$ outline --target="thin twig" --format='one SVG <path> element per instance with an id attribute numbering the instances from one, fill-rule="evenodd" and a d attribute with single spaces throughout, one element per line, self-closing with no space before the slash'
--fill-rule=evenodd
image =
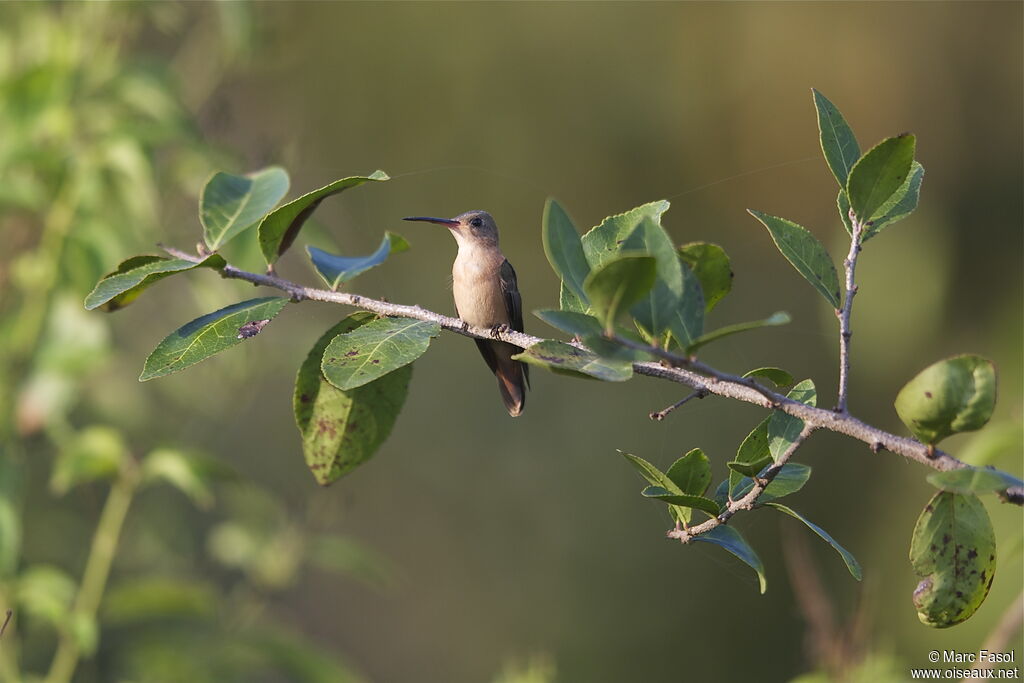
<path id="1" fill-rule="evenodd" d="M 763 477 L 753 478 L 754 485 L 748 493 L 738 500 L 730 501 L 724 509 L 717 516 L 697 525 L 686 528 L 679 527 L 669 530 L 666 534 L 668 538 L 676 539 L 684 543 L 688 543 L 694 538 L 728 522 L 731 517 L 741 510 L 752 510 L 760 496 L 796 451 L 805 441 L 816 428 L 806 424 L 801 432 L 785 451 L 779 456 L 774 465 L 765 472 Z"/>
<path id="2" fill-rule="evenodd" d="M 5 614 L 5 618 L 2 625 L 0 625 L 0 637 L 2 637 L 13 615 L 13 609 L 6 609 Z"/>
<path id="3" fill-rule="evenodd" d="M 675 403 L 659 411 L 649 413 L 650 420 L 662 421 L 666 416 L 692 399 L 702 399 L 707 396 L 707 392 L 702 390 L 697 390 L 688 395 Z"/>
<path id="4" fill-rule="evenodd" d="M 883 449 L 940 471 L 948 471 L 970 466 L 939 449 L 932 449 L 916 440 L 886 432 L 865 423 L 849 414 L 807 405 L 765 388 L 752 380 L 725 373 L 695 361 L 687 361 L 690 367 L 667 367 L 664 363 L 639 361 L 633 363 L 633 371 L 637 374 L 680 383 L 700 391 L 780 411 L 801 419 L 810 427 L 824 429 L 845 435 L 866 443 L 875 452 Z M 275 276 L 248 272 L 229 265 L 220 271 L 223 277 L 241 280 L 278 289 L 289 294 L 297 301 L 308 300 L 347 305 L 384 315 L 436 322 L 444 329 L 470 338 L 500 340 L 524 349 L 546 340 L 525 333 L 507 329 L 475 327 L 457 318 L 445 316 L 418 306 L 394 304 L 356 294 L 305 287 Z M 1004 501 L 1024 506 L 1024 487 L 1011 487 L 1000 494 Z M 199 262 L 202 258 L 164 246 L 165 251 L 179 258 Z"/>
<path id="5" fill-rule="evenodd" d="M 861 249 L 861 239 L 863 224 L 850 209 L 851 229 L 851 244 L 849 253 L 844 262 L 846 294 L 842 309 L 836 312 L 840 325 L 840 358 L 839 385 L 836 411 L 845 414 L 847 410 L 847 406 L 850 366 L 850 344 L 852 336 L 851 319 L 853 300 L 858 291 L 858 287 L 855 282 L 855 270 L 859 253 Z"/>

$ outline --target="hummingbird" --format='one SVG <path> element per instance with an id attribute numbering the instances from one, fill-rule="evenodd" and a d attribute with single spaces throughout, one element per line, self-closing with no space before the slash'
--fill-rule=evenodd
<path id="1" fill-rule="evenodd" d="M 461 319 L 474 326 L 496 329 L 513 329 L 520 332 L 524 330 L 521 298 L 514 269 L 499 248 L 498 228 L 492 216 L 485 211 L 470 211 L 450 219 L 420 216 L 403 218 L 408 221 L 428 222 L 446 226 L 455 238 L 458 246 L 458 253 L 453 265 L 453 293 L 456 309 Z M 500 394 L 506 408 L 512 417 L 520 416 L 524 408 L 526 389 L 529 383 L 528 366 L 511 358 L 521 349 L 502 341 L 475 339 L 478 348 L 491 371 L 495 374 Z"/>

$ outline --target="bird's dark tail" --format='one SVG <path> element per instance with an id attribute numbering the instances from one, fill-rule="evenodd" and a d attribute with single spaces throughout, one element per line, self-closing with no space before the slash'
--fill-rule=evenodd
<path id="1" fill-rule="evenodd" d="M 505 406 L 511 417 L 518 417 L 525 409 L 526 381 L 522 363 L 510 359 L 505 362 L 499 362 L 499 368 L 495 372 L 500 393 Z"/>
<path id="2" fill-rule="evenodd" d="M 498 388 L 505 406 L 511 416 L 516 417 L 524 411 L 526 390 L 529 382 L 528 375 L 528 366 L 520 362 L 512 360 L 511 356 L 520 352 L 518 347 L 502 342 L 483 340 L 475 340 L 482 355 L 497 379 Z"/>

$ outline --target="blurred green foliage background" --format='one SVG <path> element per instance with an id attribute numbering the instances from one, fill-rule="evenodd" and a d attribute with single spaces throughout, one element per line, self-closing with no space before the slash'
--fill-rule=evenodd
<path id="1" fill-rule="evenodd" d="M 911 129 L 926 173 L 919 211 L 866 246 L 859 267 L 850 411 L 869 422 L 902 433 L 891 402 L 901 385 L 931 361 L 963 351 L 994 359 L 1001 375 L 995 434 L 1005 436 L 991 463 L 1020 473 L 1024 44 L 1021 3 L 521 3 L 6 4 L 0 7 L 0 475 L 0 606 L 15 605 L 15 621 L 0 642 L 0 681 L 48 671 L 55 646 L 83 654 L 77 681 L 274 680 L 471 681 L 786 680 L 817 668 L 866 680 L 900 680 L 933 649 L 976 650 L 1021 589 L 1021 511 L 986 499 L 1004 555 L 989 599 L 969 622 L 938 632 L 916 622 L 907 549 L 914 519 L 931 494 L 923 469 L 831 434 L 818 434 L 800 454 L 816 475 L 792 503 L 859 556 L 866 580 L 857 585 L 824 544 L 799 545 L 805 529 L 768 511 L 736 519 L 768 566 L 769 593 L 760 597 L 750 570 L 710 546 L 681 547 L 662 538 L 670 523 L 662 505 L 640 499 L 641 483 L 614 450 L 621 447 L 664 466 L 692 447 L 704 448 L 720 475 L 761 411 L 710 397 L 653 424 L 646 415 L 680 398 L 682 388 L 640 378 L 620 386 L 537 373 L 525 416 L 509 420 L 469 340 L 444 334 L 416 367 L 408 402 L 390 439 L 372 462 L 328 489 L 318 489 L 303 463 L 291 412 L 291 382 L 309 346 L 345 312 L 317 303 L 290 306 L 255 342 L 157 383 L 136 383 L 145 356 L 166 333 L 202 313 L 250 296 L 250 287 L 202 271 L 156 287 L 117 315 L 84 312 L 80 303 L 100 275 L 159 241 L 187 248 L 199 238 L 195 195 L 214 169 L 242 172 L 276 162 L 290 169 L 294 196 L 343 176 L 384 169 L 395 179 L 328 199 L 300 241 L 348 254 L 370 253 L 386 228 L 401 232 L 415 247 L 357 281 L 356 292 L 451 313 L 449 273 L 456 248 L 442 229 L 400 223 L 400 217 L 488 209 L 502 228 L 502 248 L 518 270 L 525 310 L 557 306 L 557 283 L 539 244 L 544 198 L 557 196 L 581 229 L 651 199 L 673 201 L 664 223 L 676 241 L 711 240 L 728 250 L 736 274 L 733 291 L 712 316 L 719 325 L 788 310 L 794 323 L 724 340 L 702 359 L 731 372 L 771 364 L 815 380 L 823 397 L 835 392 L 837 333 L 833 315 L 780 257 L 747 206 L 797 220 L 830 246 L 838 263 L 845 251 L 832 178 L 821 159 L 810 89 L 815 86 L 840 107 L 864 146 Z M 105 598 L 93 621 L 72 600 L 112 478 L 136 482 Z M 824 646 L 799 605 L 817 575 L 847 646 Z M 227 247 L 228 261 L 258 271 L 259 255 L 252 235 Z M 285 278 L 316 282 L 302 250 L 292 250 L 278 266 Z M 972 439 L 956 436 L 947 450 L 965 452 Z M 530 315 L 528 332 L 555 334 Z"/>

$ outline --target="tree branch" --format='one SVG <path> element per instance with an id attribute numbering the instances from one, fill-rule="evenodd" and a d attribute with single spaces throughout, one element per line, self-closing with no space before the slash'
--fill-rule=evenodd
<path id="1" fill-rule="evenodd" d="M 667 537 L 679 540 L 683 543 L 688 543 L 695 537 L 705 533 L 716 527 L 726 523 L 733 515 L 742 510 L 752 510 L 760 496 L 771 482 L 778 474 L 786 463 L 816 428 L 806 424 L 797 437 L 766 472 L 763 477 L 753 479 L 755 485 L 746 495 L 736 501 L 730 501 L 724 510 L 717 516 L 697 525 L 686 528 L 679 526 L 667 532 Z"/>
<path id="2" fill-rule="evenodd" d="M 852 336 L 851 319 L 853 300 L 858 290 L 855 280 L 855 270 L 858 256 L 861 249 L 861 238 L 863 226 L 860 220 L 856 217 L 851 209 L 849 214 L 851 223 L 851 244 L 849 253 L 844 262 L 846 295 L 842 309 L 836 312 L 840 325 L 840 361 L 839 384 L 836 412 L 847 414 L 847 402 L 850 367 L 850 344 Z"/>
<path id="3" fill-rule="evenodd" d="M 694 390 L 781 411 L 803 420 L 806 426 L 836 432 L 864 442 L 875 452 L 884 449 L 939 471 L 946 471 L 964 468 L 968 465 L 943 451 L 929 447 L 913 439 L 896 435 L 869 425 L 849 414 L 807 405 L 765 388 L 750 378 L 744 378 L 722 372 L 691 359 L 686 359 L 663 352 L 678 362 L 684 362 L 689 367 L 670 367 L 663 363 L 647 361 L 633 363 L 633 371 L 637 374 L 687 385 Z M 438 323 L 442 328 L 470 338 L 501 340 L 523 349 L 545 340 L 519 331 L 475 327 L 460 319 L 442 315 L 415 305 L 394 304 L 356 294 L 305 287 L 276 276 L 248 272 L 229 265 L 220 270 L 223 277 L 240 280 L 284 291 L 297 301 L 309 300 L 346 305 L 388 316 L 411 318 Z M 1012 487 L 999 494 L 1004 501 L 1024 506 L 1024 488 Z M 199 262 L 201 258 L 170 247 L 161 247 L 168 253 L 178 258 Z"/>

